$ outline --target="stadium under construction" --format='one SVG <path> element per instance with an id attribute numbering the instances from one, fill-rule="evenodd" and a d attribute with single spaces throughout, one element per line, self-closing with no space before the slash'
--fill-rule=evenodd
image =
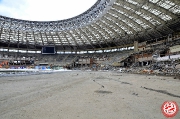
<path id="1" fill-rule="evenodd" d="M 61 66 L 71 68 L 87 68 L 91 69 L 96 66 L 96 69 L 105 69 L 115 67 L 122 67 L 141 66 L 150 65 L 155 62 L 162 61 L 177 60 L 179 59 L 180 43 L 180 4 L 179 0 L 171 0 L 167 1 L 159 0 L 104 0 L 98 0 L 94 5 L 82 14 L 72 18 L 58 21 L 30 21 L 0 16 L 0 53 L 1 51 L 0 59 L 1 63 L 0 67 L 5 68 L 30 68 L 42 65 L 54 67 Z M 172 55 L 176 55 L 171 58 L 169 57 Z"/>
<path id="2" fill-rule="evenodd" d="M 122 119 L 163 119 L 166 117 L 174 117 L 174 119 L 180 119 L 180 115 L 178 105 L 180 105 L 179 95 L 180 87 L 180 0 L 98 0 L 91 8 L 79 15 L 68 19 L 52 21 L 37 21 L 27 20 L 0 15 L 0 110 L 0 118 L 3 119 Z"/>

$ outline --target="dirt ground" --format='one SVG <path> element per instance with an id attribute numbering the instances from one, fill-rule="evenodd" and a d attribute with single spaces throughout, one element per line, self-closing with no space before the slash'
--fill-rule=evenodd
<path id="1" fill-rule="evenodd" d="M 0 77 L 0 119 L 166 119 L 161 111 L 161 107 L 164 101 L 176 101 L 180 108 L 180 79 L 173 79 L 173 77 L 154 76 L 121 73 L 115 72 L 104 72 L 100 71 L 96 72 L 88 71 L 72 71 L 70 72 L 61 72 L 49 74 L 33 75 L 27 76 L 5 77 Z M 180 110 L 177 115 L 172 119 L 180 119 Z"/>

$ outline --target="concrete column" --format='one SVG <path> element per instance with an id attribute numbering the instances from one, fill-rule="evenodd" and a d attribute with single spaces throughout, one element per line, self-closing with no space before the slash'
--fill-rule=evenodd
<path id="1" fill-rule="evenodd" d="M 134 51 L 137 52 L 138 50 L 138 41 L 134 41 Z"/>

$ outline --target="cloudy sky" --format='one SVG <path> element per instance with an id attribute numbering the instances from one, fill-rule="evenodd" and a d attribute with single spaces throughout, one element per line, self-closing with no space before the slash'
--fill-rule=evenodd
<path id="1" fill-rule="evenodd" d="M 57 20 L 61 20 L 73 17 L 78 15 L 82 13 L 94 5 L 97 0 L 0 0 L 0 15 L 6 16 L 14 18 L 22 19 L 26 20 L 45 21 Z"/>

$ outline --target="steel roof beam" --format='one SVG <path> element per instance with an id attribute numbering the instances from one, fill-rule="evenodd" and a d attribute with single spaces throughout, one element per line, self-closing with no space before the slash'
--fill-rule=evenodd
<path id="1" fill-rule="evenodd" d="M 73 35 L 69 32 L 66 32 L 71 38 L 74 42 L 77 47 L 79 47 L 79 45 L 76 41 L 76 40 Z"/>
<path id="2" fill-rule="evenodd" d="M 133 12 L 135 11 L 131 11 L 124 8 L 121 7 L 123 6 L 117 5 L 116 4 L 112 6 L 116 9 L 118 9 L 124 12 L 130 16 L 131 16 L 142 21 L 143 22 L 147 25 L 151 27 L 152 28 L 156 27 L 150 22 L 144 18 L 140 16 L 135 13 Z"/>
<path id="3" fill-rule="evenodd" d="M 42 34 L 43 33 L 39 32 L 41 39 L 43 47 L 45 45 L 44 42 L 42 35 Z"/>
<path id="4" fill-rule="evenodd" d="M 149 7 L 150 7 L 151 10 L 152 8 L 160 11 L 163 13 L 167 13 L 165 14 L 172 16 L 170 17 L 175 17 L 175 15 L 171 12 L 162 7 L 158 6 L 156 6 L 158 5 L 150 2 L 148 1 L 150 0 L 133 0 L 137 2 L 142 6 L 139 6 L 133 4 L 126 1 L 125 5 L 126 3 L 126 7 L 127 6 L 134 9 L 135 11 L 139 11 L 146 14 L 147 15 L 151 16 L 153 18 L 163 24 L 166 22 L 163 20 L 163 19 L 149 11 L 148 10 L 150 9 L 147 10 L 142 8 L 143 4 L 144 6 L 145 4 Z"/>
<path id="5" fill-rule="evenodd" d="M 111 20 L 112 18 L 112 21 L 119 22 L 121 24 L 123 24 L 123 26 L 134 34 L 137 33 L 131 26 L 127 25 L 127 23 L 123 21 L 120 21 L 122 20 L 118 17 L 116 17 L 111 14 L 107 13 L 107 18 L 108 16 Z"/>
<path id="6" fill-rule="evenodd" d="M 114 33 L 116 34 L 112 37 L 111 35 L 111 38 L 107 40 L 108 39 L 104 38 L 105 43 L 109 46 L 107 47 L 111 47 L 109 44 L 109 42 L 115 42 L 112 40 L 120 35 L 112 28 L 108 26 L 110 25 L 107 25 L 107 21 L 106 23 L 105 21 L 103 22 L 102 18 L 99 22 L 101 24 L 106 27 L 113 33 Z M 98 29 L 97 31 L 99 31 Z M 104 22 L 105 22 L 105 23 L 104 24 Z M 115 43 L 115 45 L 116 45 L 116 44 Z"/>
<path id="7" fill-rule="evenodd" d="M 97 26 L 95 27 L 99 29 L 99 31 L 103 31 L 101 32 L 105 34 L 110 38 L 108 39 L 112 39 L 112 38 L 109 34 L 105 29 L 106 28 L 102 28 L 103 25 L 102 24 L 99 20 L 98 22 L 97 22 L 93 25 Z M 105 39 L 107 39 L 106 37 Z M 101 25 L 102 25 L 102 26 L 101 27 Z"/>
<path id="8" fill-rule="evenodd" d="M 125 29 L 123 29 L 119 26 L 116 24 L 116 22 L 110 20 L 105 16 L 101 19 L 103 20 L 107 23 L 114 26 L 115 28 L 119 30 L 120 28 L 120 32 L 119 35 L 122 34 L 120 35 L 125 34 L 127 33 L 123 30 Z"/>
<path id="9" fill-rule="evenodd" d="M 149 0 L 140 0 L 142 2 L 145 1 L 149 7 L 150 6 L 151 8 L 156 9 L 162 12 L 161 12 L 171 16 L 172 18 L 177 18 L 177 16 L 172 12 L 167 9 L 166 9 L 164 7 L 161 7 L 160 5 L 151 2 Z M 160 1 L 158 1 L 159 3 Z M 136 0 L 137 1 L 137 0 Z M 139 0 L 138 1 L 139 1 Z"/>
<path id="10" fill-rule="evenodd" d="M 66 37 L 66 32 L 62 32 L 62 34 L 68 43 L 68 47 L 72 50 L 70 41 L 69 40 L 67 36 Z"/>
<path id="11" fill-rule="evenodd" d="M 89 25 L 90 28 L 93 30 L 96 34 L 98 34 L 100 37 L 99 39 L 97 39 L 97 42 L 98 40 L 103 40 L 109 46 L 109 44 L 108 43 L 104 36 L 101 34 L 101 32 L 99 32 L 98 28 L 96 29 L 92 25 Z M 104 39 L 104 40 L 103 39 Z"/>
<path id="12" fill-rule="evenodd" d="M 123 19 L 127 19 L 128 21 L 136 26 L 136 28 L 141 29 L 142 32 L 144 29 L 141 25 L 142 24 L 139 24 L 132 19 L 125 15 L 121 13 L 117 10 L 115 9 L 111 9 L 109 12 L 113 14 L 115 14 L 121 18 Z"/>
<path id="13" fill-rule="evenodd" d="M 81 41 L 83 45 L 78 45 L 82 47 L 83 47 L 84 51 L 86 49 L 86 45 L 87 45 L 84 40 L 83 40 L 79 34 L 79 32 L 78 34 L 76 30 L 71 31 L 77 36 L 80 41 L 81 39 Z"/>
<path id="14" fill-rule="evenodd" d="M 89 29 L 91 28 L 87 27 L 86 29 L 88 32 L 92 37 L 92 38 L 96 40 L 96 44 L 97 44 L 102 48 L 101 44 L 99 43 L 99 39 L 98 41 L 96 37 Z"/>
<path id="15" fill-rule="evenodd" d="M 75 30 L 73 30 L 73 34 L 74 32 L 75 36 L 76 34 L 79 39 L 80 41 L 81 39 L 81 42 L 85 45 L 86 45 L 85 41 L 81 38 L 80 34 Z"/>
<path id="16" fill-rule="evenodd" d="M 89 26 L 94 32 L 100 36 L 100 37 L 101 38 L 97 39 L 97 41 L 100 40 L 98 41 L 103 42 L 101 41 L 105 42 L 108 47 L 109 47 L 109 45 L 107 39 L 106 40 L 104 36 L 103 38 L 103 36 L 99 31 L 99 30 L 94 28 L 93 26 L 89 25 Z"/>
<path id="17" fill-rule="evenodd" d="M 88 35 L 81 29 L 77 29 L 81 32 L 79 33 L 82 33 L 85 38 L 86 36 L 86 38 L 89 42 L 93 49 L 95 49 L 94 45 L 93 44 L 89 39 Z"/>
<path id="18" fill-rule="evenodd" d="M 63 43 L 61 39 L 60 34 L 57 33 L 59 32 L 55 32 L 55 33 L 57 36 L 60 42 L 63 49 L 64 51 L 65 49 L 63 45 Z"/>

